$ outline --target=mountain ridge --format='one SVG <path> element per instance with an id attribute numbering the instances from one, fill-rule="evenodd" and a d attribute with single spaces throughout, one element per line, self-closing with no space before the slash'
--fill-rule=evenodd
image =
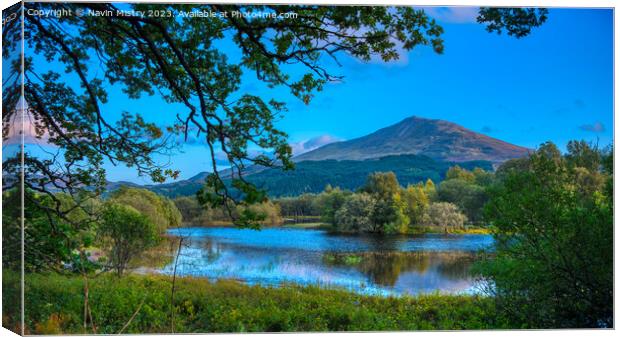
<path id="1" fill-rule="evenodd" d="M 436 119 L 428 119 L 415 116 L 411 116 L 397 123 L 380 129 L 370 134 L 350 140 L 331 143 L 294 157 L 296 164 L 296 170 L 283 172 L 277 168 L 249 167 L 246 176 L 255 184 L 284 192 L 276 194 L 289 195 L 294 191 L 303 192 L 316 192 L 325 182 L 336 186 L 341 185 L 352 188 L 360 184 L 372 170 L 393 170 L 403 177 L 402 183 L 412 183 L 430 178 L 434 180 L 442 179 L 449 165 L 461 164 L 469 168 L 478 167 L 490 169 L 506 160 L 525 156 L 531 150 L 472 131 L 452 122 Z M 144 185 L 143 187 L 168 196 L 188 195 L 196 192 L 203 184 L 208 172 L 201 172 L 187 179 L 160 185 Z M 220 171 L 221 176 L 225 179 L 230 177 L 230 169 Z M 353 179 L 347 175 L 365 175 Z M 333 180 L 330 174 L 338 178 Z"/>
<path id="2" fill-rule="evenodd" d="M 360 161 L 348 160 L 341 160 L 305 161 L 296 163 L 294 170 L 283 171 L 278 168 L 268 168 L 246 175 L 245 179 L 253 183 L 259 188 L 264 189 L 270 197 L 293 196 L 304 193 L 319 193 L 328 185 L 350 190 L 355 190 L 365 183 L 368 175 L 374 172 L 391 171 L 395 173 L 401 185 L 405 186 L 432 179 L 436 184 L 443 179 L 448 169 L 457 163 L 437 161 L 423 155 L 398 155 Z M 194 180 L 184 180 L 167 184 L 143 186 L 143 187 L 160 194 L 170 197 L 193 195 L 203 186 L 203 181 Z M 470 170 L 477 167 L 487 170 L 492 170 L 492 163 L 485 161 L 470 161 L 458 163 L 462 167 Z"/>
<path id="3" fill-rule="evenodd" d="M 334 142 L 295 157 L 295 161 L 336 159 L 334 160 L 362 160 L 402 154 L 424 155 L 440 161 L 462 162 L 476 160 L 483 160 L 495 163 L 500 163 L 506 160 L 527 155 L 529 149 L 515 145 L 506 142 L 465 128 L 455 123 L 438 119 L 429 119 L 415 116 L 411 116 L 395 124 L 380 129 L 370 134 L 346 141 Z"/>

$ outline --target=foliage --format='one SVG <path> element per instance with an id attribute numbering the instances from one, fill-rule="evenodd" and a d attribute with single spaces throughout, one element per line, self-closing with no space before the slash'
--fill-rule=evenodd
<path id="1" fill-rule="evenodd" d="M 72 198 L 62 193 L 53 195 L 39 194 L 27 189 L 24 193 L 24 260 L 25 271 L 58 270 L 62 269 L 65 263 L 76 262 L 82 257 L 76 255 L 76 249 L 89 247 L 93 243 L 94 229 L 93 231 L 94 219 L 89 215 L 99 209 L 98 201 L 92 200 L 78 204 Z M 20 219 L 21 195 L 16 188 L 3 192 L 3 207 L 4 211 L 2 215 L 3 243 L 3 264 L 5 268 L 17 269 L 21 268 L 21 224 Z M 58 207 L 58 212 L 48 212 L 40 207 L 53 208 Z M 88 208 L 88 213 L 84 208 Z"/>
<path id="2" fill-rule="evenodd" d="M 347 197 L 342 206 L 336 211 L 334 219 L 334 229 L 339 232 L 370 232 L 374 230 L 372 219 L 373 213 L 375 209 L 376 200 L 366 193 L 356 193 Z"/>
<path id="3" fill-rule="evenodd" d="M 389 199 L 399 192 L 400 186 L 395 174 L 391 172 L 376 172 L 368 175 L 366 183 L 360 190 L 375 196 L 380 199 Z"/>
<path id="4" fill-rule="evenodd" d="M 472 172 L 470 181 L 459 178 L 457 178 L 446 180 L 440 183 L 438 190 L 438 199 L 440 200 L 458 205 L 461 210 L 466 214 L 469 219 L 475 222 L 481 220 L 482 214 L 482 209 L 487 200 L 486 188 L 475 183 L 475 178 Z"/>
<path id="5" fill-rule="evenodd" d="M 440 226 L 450 228 L 463 228 L 463 226 L 467 220 L 467 217 L 461 213 L 456 205 L 446 202 L 436 202 L 432 203 L 428 209 L 428 215 L 426 218 L 426 224 L 433 226 Z"/>
<path id="6" fill-rule="evenodd" d="M 392 198 L 386 199 L 376 198 L 377 201 L 374 208 L 371 216 L 371 220 L 373 225 L 371 232 L 380 233 L 386 233 L 390 234 L 397 233 L 406 233 L 410 221 L 406 214 L 406 204 L 403 202 L 399 193 L 397 193 Z"/>
<path id="7" fill-rule="evenodd" d="M 279 225 L 283 222 L 280 209 L 280 204 L 267 200 L 261 203 L 245 204 L 237 204 L 229 203 L 230 211 L 223 206 L 215 207 L 210 207 L 206 205 L 202 205 L 195 197 L 181 197 L 174 199 L 174 201 L 182 215 L 184 223 L 191 226 L 208 226 L 226 224 L 232 224 L 234 220 L 243 216 L 243 213 L 255 216 L 255 221 L 259 224 L 273 226 Z"/>
<path id="8" fill-rule="evenodd" d="M 418 225 L 423 223 L 430 203 L 431 195 L 434 195 L 435 191 L 434 183 L 432 186 L 432 181 L 429 179 L 425 185 L 409 185 L 406 189 L 402 191 L 404 201 L 405 201 L 407 209 L 407 213 L 412 225 Z"/>
<path id="9" fill-rule="evenodd" d="M 131 206 L 112 201 L 106 204 L 102 212 L 102 220 L 98 230 L 98 235 L 102 246 L 106 251 L 109 265 L 115 270 L 118 276 L 122 275 L 126 269 L 128 264 L 131 260 L 142 253 L 147 249 L 156 245 L 159 241 L 158 228 L 155 224 L 153 224 L 148 216 L 141 213 Z"/>
<path id="10" fill-rule="evenodd" d="M 294 217 L 303 216 L 321 215 L 322 221 L 332 225 L 333 230 L 339 232 L 400 233 L 416 233 L 430 230 L 437 231 L 439 227 L 445 231 L 464 230 L 464 225 L 468 220 L 467 214 L 475 220 L 479 219 L 482 207 L 487 198 L 486 189 L 495 179 L 493 173 L 477 167 L 470 171 L 455 165 L 447 170 L 447 179 L 441 183 L 438 192 L 432 179 L 402 188 L 394 172 L 374 172 L 367 177 L 367 182 L 356 193 L 344 192 L 329 185 L 321 194 L 304 194 L 298 198 L 281 198 L 276 200 L 277 204 L 281 205 L 285 215 Z M 458 208 L 446 200 L 460 203 Z M 462 215 L 463 209 L 467 213 Z"/>
<path id="11" fill-rule="evenodd" d="M 122 185 L 119 189 L 111 193 L 110 200 L 114 202 L 132 207 L 148 218 L 150 222 L 156 225 L 159 232 L 163 232 L 170 227 L 178 227 L 181 223 L 183 217 L 173 201 L 167 198 L 145 189 L 133 188 Z"/>
<path id="12" fill-rule="evenodd" d="M 487 23 L 486 31 L 500 33 L 505 30 L 508 35 L 518 38 L 524 37 L 530 34 L 532 28 L 539 26 L 546 22 L 548 11 L 546 8 L 509 8 L 485 7 L 480 9 L 477 19 L 478 23 Z"/>
<path id="13" fill-rule="evenodd" d="M 474 183 L 476 179 L 474 173 L 462 168 L 458 165 L 457 165 L 450 167 L 446 173 L 445 181 L 446 180 L 451 180 L 456 179 L 464 181 L 470 183 Z"/>
<path id="14" fill-rule="evenodd" d="M 393 172 L 376 172 L 369 175 L 367 179 L 367 183 L 361 188 L 362 192 L 369 193 L 374 200 L 374 204 L 370 217 L 370 221 L 371 227 L 365 231 L 379 233 L 405 233 L 410 220 L 405 213 L 406 211 L 406 202 L 402 200 L 400 193 L 401 188 L 396 176 Z"/>
<path id="15" fill-rule="evenodd" d="M 366 182 L 366 177 L 375 172 L 394 172 L 399 182 L 405 186 L 430 180 L 438 182 L 444 179 L 445 173 L 453 163 L 437 161 L 424 156 L 410 155 L 400 155 L 383 157 L 378 159 L 359 161 L 337 161 L 333 160 L 317 161 L 307 161 L 296 163 L 295 170 L 283 172 L 275 169 L 270 169 L 256 173 L 248 177 L 249 180 L 266 189 L 270 196 L 294 196 L 306 193 L 320 193 L 326 185 L 338 186 L 342 189 L 355 190 L 363 187 Z M 472 161 L 459 164 L 466 168 L 473 169 L 478 166 L 488 170 L 492 169 L 491 163 L 483 161 Z"/>
<path id="16" fill-rule="evenodd" d="M 432 182 L 437 183 L 444 179 L 446 171 L 455 163 L 434 160 L 428 157 L 419 155 L 398 155 L 369 160 L 358 161 L 344 160 L 340 161 L 330 160 L 296 162 L 294 170 L 283 171 L 275 168 L 261 170 L 247 174 L 246 179 L 265 190 L 270 198 L 295 197 L 307 193 L 316 194 L 321 193 L 327 185 L 337 186 L 342 189 L 354 191 L 362 187 L 366 182 L 366 177 L 373 172 L 386 172 L 391 171 L 395 173 L 400 183 L 404 186 L 432 180 Z M 189 196 L 194 195 L 202 187 L 202 182 L 194 181 L 184 181 L 174 183 L 148 186 L 149 189 L 159 194 L 170 197 Z M 485 161 L 472 161 L 458 164 L 463 168 L 472 170 L 478 167 L 488 171 L 493 170 L 492 163 Z"/>
<path id="17" fill-rule="evenodd" d="M 283 216 L 293 217 L 296 222 L 301 218 L 312 216 L 320 216 L 321 212 L 319 205 L 319 196 L 315 194 L 305 193 L 297 197 L 286 197 L 275 199 L 274 202 L 279 206 Z"/>
<path id="18" fill-rule="evenodd" d="M 173 201 L 180 213 L 183 222 L 190 225 L 200 225 L 203 221 L 204 217 L 205 209 L 198 201 L 195 197 L 186 196 L 184 197 L 176 197 Z"/>
<path id="19" fill-rule="evenodd" d="M 503 321 L 496 318 L 492 299 L 466 295 L 422 295 L 414 297 L 388 298 L 359 295 L 342 290 L 286 285 L 276 288 L 244 285 L 234 281 L 211 281 L 191 278 L 176 278 L 175 333 L 235 332 L 322 331 L 434 330 L 502 328 L 507 327 Z M 163 276 L 146 276 L 130 275 L 120 278 L 103 275 L 90 281 L 91 308 L 97 324 L 97 333 L 116 334 L 144 301 L 143 305 L 124 333 L 170 333 L 170 278 Z M 53 274 L 28 274 L 25 281 L 29 291 L 26 299 L 26 329 L 32 332 L 35 326 L 48 321 L 61 312 L 62 319 L 58 325 L 62 332 L 68 334 L 82 334 L 91 332 L 84 330 L 82 322 L 83 300 L 81 279 L 64 277 Z M 4 306 L 7 325 L 19 321 L 18 306 Z M 18 282 L 10 282 L 19 275 L 4 273 L 3 285 L 17 287 Z M 8 298 L 4 303 L 18 302 L 19 290 L 4 292 Z"/>
<path id="20" fill-rule="evenodd" d="M 424 192 L 429 201 L 433 201 L 435 200 L 437 196 L 437 192 L 435 183 L 429 177 L 424 185 Z"/>
<path id="21" fill-rule="evenodd" d="M 491 198 L 485 209 L 486 218 L 496 228 L 497 256 L 480 266 L 480 272 L 492 280 L 494 286 L 492 290 L 502 311 L 523 327 L 548 328 L 613 327 L 613 196 L 604 184 L 590 184 L 601 176 L 610 183 L 613 178 L 613 173 L 608 166 L 599 166 L 598 156 L 612 157 L 612 153 L 606 154 L 582 142 L 571 142 L 564 157 L 553 143 L 542 144 L 519 169 L 504 170 L 503 178 L 490 190 Z"/>
<path id="22" fill-rule="evenodd" d="M 336 220 L 335 219 L 336 212 L 340 209 L 344 203 L 346 198 L 351 192 L 343 191 L 339 187 L 332 188 L 330 184 L 325 187 L 325 191 L 318 196 L 317 203 L 321 210 L 321 218 L 323 222 L 334 224 Z"/>
<path id="23" fill-rule="evenodd" d="M 262 203 L 257 203 L 246 206 L 240 205 L 237 206 L 237 211 L 242 212 L 247 209 L 253 214 L 259 215 L 261 224 L 264 225 L 274 226 L 281 225 L 283 221 L 280 213 L 280 209 L 278 205 L 270 201 L 266 201 Z"/>

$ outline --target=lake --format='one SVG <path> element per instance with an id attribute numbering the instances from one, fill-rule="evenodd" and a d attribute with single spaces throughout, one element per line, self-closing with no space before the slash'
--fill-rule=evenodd
<path id="1" fill-rule="evenodd" d="M 214 228 L 182 228 L 169 230 L 169 234 L 186 238 L 177 266 L 177 274 L 204 277 L 214 280 L 222 278 L 239 280 L 246 283 L 268 286 L 277 286 L 283 283 L 343 288 L 363 294 L 386 295 L 399 295 L 435 292 L 454 293 L 467 293 L 476 292 L 480 286 L 470 275 L 469 270 L 476 257 L 478 251 L 489 248 L 494 244 L 490 235 L 455 235 L 431 234 L 409 236 L 340 235 L 314 229 L 270 228 L 259 230 L 220 227 Z M 173 274 L 174 262 L 157 271 L 166 274 Z"/>

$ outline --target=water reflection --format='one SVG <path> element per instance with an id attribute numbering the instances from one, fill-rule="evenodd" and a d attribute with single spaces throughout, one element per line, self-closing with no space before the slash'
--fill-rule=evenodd
<path id="1" fill-rule="evenodd" d="M 475 258 L 475 254 L 467 252 L 454 251 L 456 252 L 372 252 L 353 254 L 325 253 L 323 260 L 327 265 L 344 266 L 352 266 L 364 274 L 373 282 L 379 285 L 390 287 L 395 287 L 400 275 L 404 273 L 413 273 L 421 275 L 428 273 L 436 273 L 440 276 L 452 280 L 458 281 L 469 277 L 469 270 Z"/>
<path id="2" fill-rule="evenodd" d="M 252 284 L 276 286 L 282 283 L 315 284 L 327 287 L 342 287 L 362 293 L 389 295 L 411 294 L 436 291 L 449 292 L 471 291 L 475 281 L 469 276 L 469 268 L 475 259 L 476 251 L 491 247 L 492 237 L 481 235 L 463 235 L 459 236 L 427 235 L 416 237 L 385 237 L 332 235 L 320 230 L 266 229 L 261 231 L 243 230 L 231 228 L 194 228 L 170 231 L 174 235 L 183 236 L 188 244 L 182 251 L 177 268 L 178 274 L 215 278 L 233 278 Z M 175 266 L 171 263 L 159 271 L 170 274 Z"/>

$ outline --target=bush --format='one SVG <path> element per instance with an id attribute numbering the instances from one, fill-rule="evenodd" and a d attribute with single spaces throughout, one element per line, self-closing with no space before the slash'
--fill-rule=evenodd
<path id="1" fill-rule="evenodd" d="M 373 228 L 371 221 L 371 217 L 374 209 L 376 201 L 369 195 L 365 193 L 356 193 L 347 197 L 346 200 L 339 210 L 335 214 L 335 230 L 343 232 L 370 232 Z"/>
<path id="2" fill-rule="evenodd" d="M 151 222 L 156 225 L 160 234 L 170 227 L 176 227 L 180 225 L 182 221 L 182 216 L 180 212 L 177 208 L 174 202 L 167 198 L 145 189 L 131 188 L 124 186 L 112 193 L 110 200 L 120 204 L 127 205 L 132 207 L 144 215 L 148 217 Z"/>
<path id="3" fill-rule="evenodd" d="M 491 199 L 485 208 L 487 218 L 496 229 L 497 256 L 478 266 L 479 271 L 496 285 L 490 290 L 507 316 L 522 326 L 537 328 L 580 328 L 613 327 L 613 195 L 601 180 L 613 181 L 612 166 L 608 165 L 601 169 L 598 158 L 582 143 L 570 145 L 568 154 L 563 156 L 553 143 L 545 143 L 522 165 L 504 170 L 500 181 L 491 191 Z"/>
<path id="4" fill-rule="evenodd" d="M 452 203 L 444 202 L 435 202 L 430 205 L 428 209 L 428 215 L 426 218 L 427 224 L 431 226 L 436 226 L 450 228 L 462 228 L 467 220 L 467 217 L 460 212 L 458 207 Z"/>
<path id="5" fill-rule="evenodd" d="M 496 320 L 492 300 L 488 298 L 464 295 L 427 295 L 400 298 L 365 296 L 341 290 L 287 285 L 277 288 L 244 285 L 234 281 L 218 281 L 214 283 L 204 279 L 182 277 L 177 279 L 175 297 L 175 333 L 295 331 L 356 331 L 502 328 L 502 323 Z M 131 275 L 118 278 L 105 274 L 90 280 L 90 306 L 97 328 L 97 334 L 116 334 L 144 301 L 143 306 L 124 333 L 167 333 L 171 332 L 170 319 L 170 300 L 171 278 L 166 276 L 147 276 Z M 40 328 L 59 329 L 66 334 L 93 333 L 90 329 L 84 331 L 82 318 L 83 310 L 82 280 L 78 277 L 68 277 L 55 274 L 26 274 L 26 325 L 30 331 L 38 324 Z M 8 325 L 19 320 L 19 306 L 4 306 Z M 5 302 L 18 301 L 19 293 L 16 289 L 5 288 Z M 3 286 L 18 284 L 19 275 L 4 273 Z M 53 318 L 58 313 L 62 313 L 60 321 Z"/>
<path id="6" fill-rule="evenodd" d="M 105 251 L 111 267 L 115 269 L 118 275 L 122 275 L 131 259 L 139 255 L 147 249 L 156 245 L 159 240 L 158 230 L 148 217 L 142 214 L 130 206 L 109 202 L 104 208 L 102 215 L 102 221 L 99 227 L 98 235 L 101 243 Z"/>

